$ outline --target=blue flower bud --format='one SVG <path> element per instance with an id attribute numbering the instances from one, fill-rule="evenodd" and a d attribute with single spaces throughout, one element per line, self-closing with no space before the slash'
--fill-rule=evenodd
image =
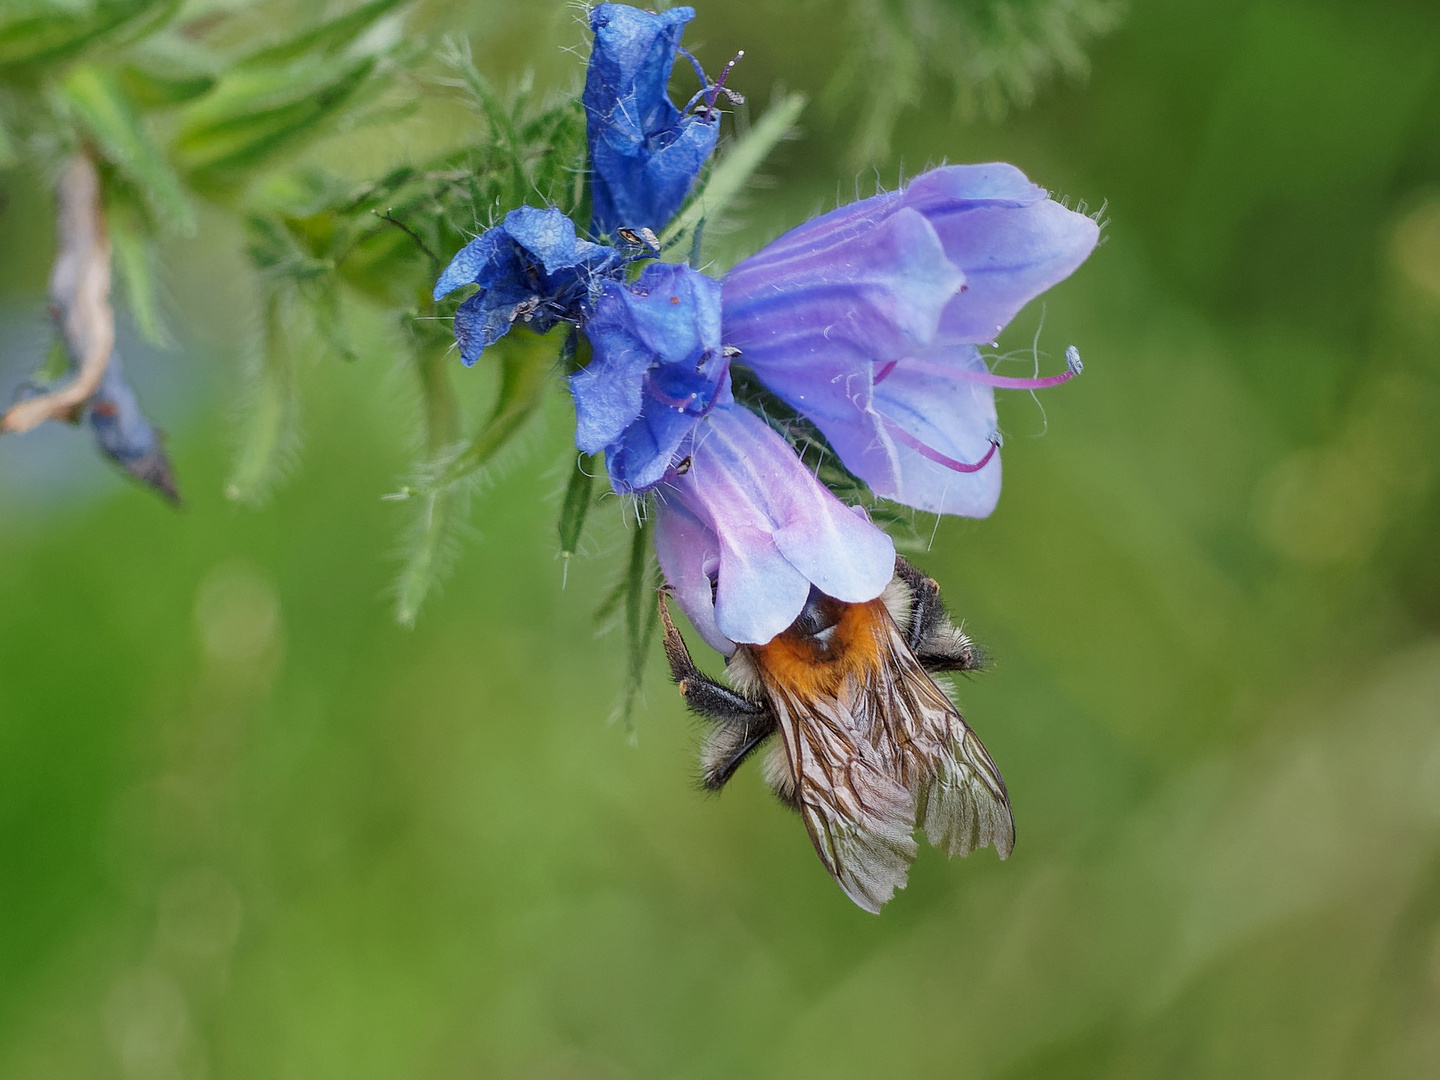
<path id="1" fill-rule="evenodd" d="M 696 15 L 692 7 L 676 7 L 657 14 L 621 4 L 601 3 L 593 9 L 589 18 L 594 40 L 583 96 L 591 170 L 593 229 L 597 236 L 607 236 L 620 227 L 661 231 L 679 209 L 715 145 L 719 129 L 719 114 L 711 109 L 685 115 L 671 102 L 666 88 L 678 53 L 682 27 Z"/>

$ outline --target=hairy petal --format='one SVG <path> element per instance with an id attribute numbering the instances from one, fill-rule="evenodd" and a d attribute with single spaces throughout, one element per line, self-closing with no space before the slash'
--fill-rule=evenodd
<path id="1" fill-rule="evenodd" d="M 666 498 L 663 493 L 655 505 L 654 547 L 661 569 L 681 608 L 696 630 L 707 643 L 723 655 L 731 655 L 736 643 L 721 633 L 715 620 L 713 581 L 719 570 L 720 554 L 718 540 L 714 532 L 694 515 L 678 497 Z"/>
<path id="2" fill-rule="evenodd" d="M 619 492 L 642 490 L 658 482 L 669 467 L 674 454 L 697 420 L 718 403 L 729 401 L 728 362 L 720 345 L 720 283 L 680 264 L 651 263 L 631 287 L 610 281 L 603 289 L 584 328 L 595 358 L 569 381 L 577 412 L 577 446 L 587 454 L 605 450 L 612 487 Z"/>
<path id="3" fill-rule="evenodd" d="M 993 387 L 943 374 L 946 366 L 985 373 L 985 364 L 974 346 L 948 347 L 944 363 L 902 360 L 874 389 L 874 411 L 943 458 L 969 464 L 984 460 L 998 427 Z M 940 463 L 899 439 L 891 438 L 892 456 L 884 483 L 862 476 L 877 494 L 929 512 L 984 517 L 994 511 L 1001 489 L 1001 461 L 997 451 L 978 472 L 961 472 Z"/>
<path id="4" fill-rule="evenodd" d="M 786 441 L 757 417 L 737 405 L 717 408 L 693 434 L 688 471 L 671 479 L 660 489 L 663 500 L 678 500 L 715 534 L 718 551 L 713 619 L 722 634 L 735 642 L 764 643 L 789 626 L 802 610 L 812 584 L 831 596 L 853 603 L 878 597 L 894 571 L 894 542 L 857 511 L 838 501 L 806 468 Z"/>
<path id="5" fill-rule="evenodd" d="M 792 245 L 773 258 L 769 248 L 737 266 L 725 280 L 724 340 L 740 349 L 744 361 L 783 399 L 805 412 L 842 417 L 867 402 L 870 363 L 899 358 L 926 347 L 935 336 L 942 312 L 965 281 L 945 255 L 935 231 L 919 213 L 903 208 L 860 232 L 812 230 L 804 251 Z"/>
<path id="6" fill-rule="evenodd" d="M 847 468 L 883 496 L 929 511 L 985 517 L 998 499 L 1001 466 L 991 444 L 996 430 L 993 388 L 965 375 L 988 375 L 973 344 L 991 341 L 1025 303 L 1070 274 L 1096 246 L 1099 228 L 1092 219 L 1062 207 L 1011 165 L 993 164 L 937 168 L 916 178 L 906 189 L 859 201 L 796 228 L 735 268 L 725 280 L 725 341 L 739 347 L 746 362 L 775 394 L 819 426 Z"/>
<path id="7" fill-rule="evenodd" d="M 1091 253 L 1100 237 L 1097 222 L 1050 200 L 1045 190 L 1029 182 L 1017 168 L 1003 164 L 938 168 L 919 177 L 905 190 L 904 205 L 922 212 L 939 234 L 947 257 L 964 273 L 967 289 L 947 306 L 940 331 L 948 342 L 989 343 L 1031 299 L 1068 277 Z"/>
<path id="8" fill-rule="evenodd" d="M 463 302 L 456 314 L 454 330 L 464 364 L 473 365 L 484 349 L 506 334 L 517 319 L 526 319 L 541 333 L 562 321 L 578 321 L 588 313 L 596 283 L 623 273 L 623 263 L 614 249 L 578 239 L 572 220 L 556 208 L 521 207 L 508 213 L 502 222 L 469 242 L 452 260 L 435 284 L 433 295 L 437 301 L 459 287 L 473 283 L 479 290 Z"/>

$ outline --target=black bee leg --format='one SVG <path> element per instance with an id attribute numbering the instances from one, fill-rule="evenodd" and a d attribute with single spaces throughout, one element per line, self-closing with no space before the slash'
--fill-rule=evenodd
<path id="1" fill-rule="evenodd" d="M 747 757 L 778 728 L 777 722 L 767 705 L 750 699 L 704 674 L 695 666 L 684 641 L 672 622 L 663 590 L 659 602 L 664 634 L 663 645 L 672 676 L 688 708 L 716 726 L 707 737 L 701 751 L 702 785 L 709 790 L 720 790 Z"/>
<path id="2" fill-rule="evenodd" d="M 897 556 L 896 573 L 910 590 L 912 597 L 911 617 L 906 633 L 907 643 L 916 657 L 927 670 L 933 673 L 953 671 L 973 671 L 985 667 L 985 657 L 969 638 L 955 627 L 941 601 L 938 582 L 927 577 L 905 559 Z"/>
<path id="3" fill-rule="evenodd" d="M 765 704 L 753 701 L 704 674 L 694 663 L 682 637 L 674 625 L 663 591 L 660 597 L 660 613 L 664 630 L 663 646 L 673 679 L 689 707 L 702 717 L 720 724 L 752 724 L 757 717 L 768 715 L 769 711 Z"/>
<path id="4" fill-rule="evenodd" d="M 907 644 L 913 653 L 918 654 L 922 644 L 933 630 L 936 619 L 945 617 L 940 601 L 938 583 L 927 577 L 903 557 L 897 556 L 895 572 L 909 589 L 911 596 L 911 613 L 906 635 Z"/>
<path id="5" fill-rule="evenodd" d="M 746 724 L 726 723 L 710 733 L 702 746 L 700 755 L 702 787 L 710 791 L 719 791 L 732 777 L 743 762 L 777 730 L 777 723 L 767 711 Z"/>

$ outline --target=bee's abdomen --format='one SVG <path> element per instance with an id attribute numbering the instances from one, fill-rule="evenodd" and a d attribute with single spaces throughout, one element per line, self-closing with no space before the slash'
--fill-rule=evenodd
<path id="1" fill-rule="evenodd" d="M 879 663 L 879 634 L 882 620 L 888 617 L 880 599 L 851 605 L 812 590 L 811 599 L 793 625 L 768 643 L 751 647 L 763 681 L 773 683 L 801 701 L 821 695 L 836 696 L 848 676 L 864 683 Z"/>

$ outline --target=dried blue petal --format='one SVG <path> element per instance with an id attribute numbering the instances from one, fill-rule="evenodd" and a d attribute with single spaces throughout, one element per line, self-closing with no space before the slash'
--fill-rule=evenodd
<path id="1" fill-rule="evenodd" d="M 603 3 L 591 10 L 590 25 L 595 38 L 582 100 L 586 109 L 594 232 L 605 237 L 622 227 L 662 230 L 680 208 L 717 141 L 720 116 L 712 110 L 684 115 L 670 100 L 667 89 L 684 25 L 695 17 L 693 7 L 676 7 L 657 14 L 621 4 Z"/>
<path id="2" fill-rule="evenodd" d="M 472 240 L 454 257 L 435 285 L 434 294 L 436 301 L 463 285 L 476 284 L 480 289 L 457 309 L 454 327 L 463 362 L 471 366 L 485 349 L 507 333 L 515 321 L 524 321 L 543 333 L 562 321 L 578 322 L 587 315 L 599 286 L 608 278 L 622 273 L 623 262 L 615 249 L 578 238 L 571 219 L 556 208 L 526 207 L 510 211 L 501 223 Z"/>
<path id="3" fill-rule="evenodd" d="M 124 378 L 119 357 L 113 353 L 99 387 L 87 406 L 85 418 L 93 433 L 98 447 L 112 461 L 172 503 L 178 504 L 180 500 L 172 466 L 164 450 L 162 435 L 146 418 L 132 389 Z"/>
<path id="4" fill-rule="evenodd" d="M 630 287 L 613 281 L 604 286 L 583 329 L 593 349 L 593 361 L 569 380 L 577 417 L 576 446 L 585 453 L 605 452 L 612 487 L 620 493 L 650 488 L 664 476 L 679 445 L 697 421 L 716 405 L 729 400 L 728 360 L 721 345 L 721 285 L 716 281 L 682 264 L 651 263 Z"/>

